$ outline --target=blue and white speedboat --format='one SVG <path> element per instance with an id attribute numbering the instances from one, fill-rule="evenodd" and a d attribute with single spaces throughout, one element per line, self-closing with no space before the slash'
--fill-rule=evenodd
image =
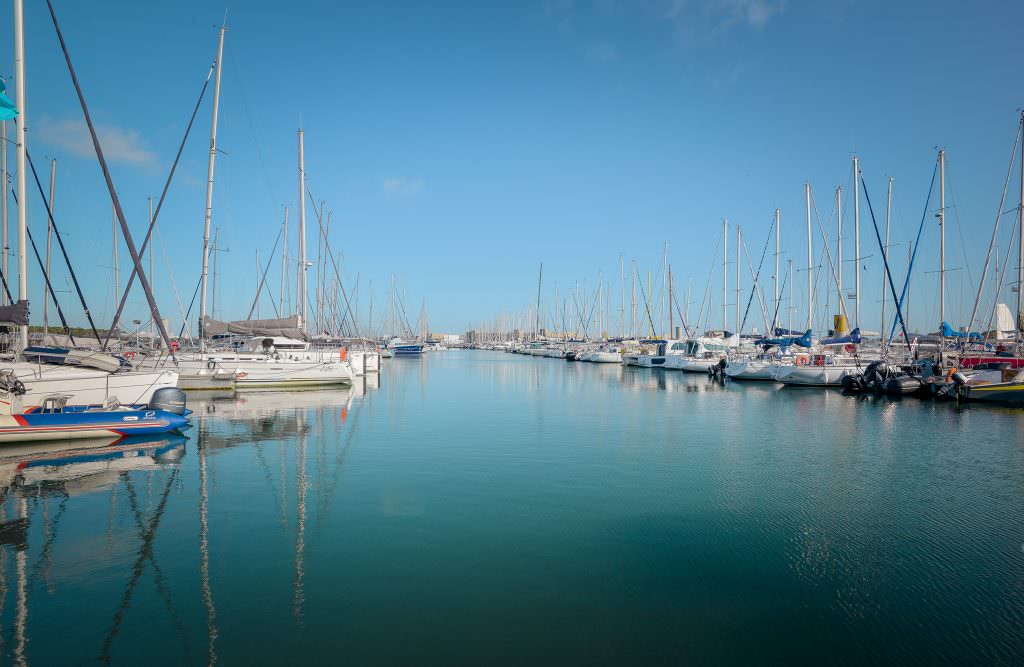
<path id="1" fill-rule="evenodd" d="M 56 394 L 46 397 L 40 405 L 24 408 L 19 405 L 20 397 L 16 385 L 0 391 L 0 444 L 34 441 L 88 439 L 130 436 L 149 436 L 179 431 L 189 426 L 191 412 L 185 408 L 184 392 L 176 388 L 159 389 L 148 404 L 134 405 L 67 405 L 68 394 Z"/>

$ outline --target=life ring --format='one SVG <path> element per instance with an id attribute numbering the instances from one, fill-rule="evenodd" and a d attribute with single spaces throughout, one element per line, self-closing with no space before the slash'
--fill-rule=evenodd
<path id="1" fill-rule="evenodd" d="M 808 361 L 808 358 L 803 356 L 797 356 L 795 360 L 795 364 L 798 366 L 802 366 L 807 365 Z"/>
<path id="2" fill-rule="evenodd" d="M 215 370 L 217 366 L 217 362 L 212 359 L 208 360 L 208 361 L 206 365 L 207 369 L 211 371 Z"/>

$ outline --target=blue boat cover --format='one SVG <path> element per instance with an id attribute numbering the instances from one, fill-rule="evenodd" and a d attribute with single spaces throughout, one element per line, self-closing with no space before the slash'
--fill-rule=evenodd
<path id="1" fill-rule="evenodd" d="M 947 337 L 976 340 L 982 340 L 984 337 L 980 332 L 962 332 L 954 331 L 951 326 L 947 322 L 943 322 L 941 330 L 942 336 Z"/>
<path id="2" fill-rule="evenodd" d="M 809 348 L 812 346 L 812 331 L 809 329 L 801 335 L 778 338 L 765 338 L 756 340 L 755 344 L 759 345 L 772 346 L 787 347 L 795 345 L 800 347 Z M 776 332 L 787 331 L 783 329 L 776 329 Z"/>
<path id="3" fill-rule="evenodd" d="M 861 333 L 859 328 L 854 328 L 847 336 L 838 336 L 830 338 L 825 338 L 820 341 L 822 345 L 858 344 L 861 342 Z"/>

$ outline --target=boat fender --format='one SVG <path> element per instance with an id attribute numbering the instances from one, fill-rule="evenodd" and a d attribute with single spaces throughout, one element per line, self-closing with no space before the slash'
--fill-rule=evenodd
<path id="1" fill-rule="evenodd" d="M 345 347 L 341 347 L 339 352 L 340 358 L 341 361 L 345 361 L 347 357 L 347 350 Z"/>
<path id="2" fill-rule="evenodd" d="M 967 381 L 966 377 L 962 373 L 958 372 L 954 372 L 951 374 L 951 378 L 954 384 L 958 385 L 966 385 Z"/>
<path id="3" fill-rule="evenodd" d="M 952 381 L 954 376 L 958 374 L 958 368 L 954 366 L 949 369 L 945 376 L 945 382 L 948 382 Z"/>
<path id="4" fill-rule="evenodd" d="M 208 370 L 213 371 L 214 371 L 217 365 L 216 361 L 212 359 L 211 359 L 207 362 L 206 366 Z"/>

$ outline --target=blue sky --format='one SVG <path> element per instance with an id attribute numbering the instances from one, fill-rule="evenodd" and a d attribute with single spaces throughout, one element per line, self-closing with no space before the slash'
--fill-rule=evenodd
<path id="1" fill-rule="evenodd" d="M 619 256 L 656 272 L 665 241 L 680 291 L 691 275 L 696 293 L 703 290 L 724 217 L 742 225 L 749 253 L 758 261 L 775 207 L 782 208 L 784 252 L 801 268 L 806 263 L 803 183 L 810 180 L 824 221 L 832 214 L 835 185 L 852 186 L 849 157 L 856 149 L 881 223 L 887 175 L 895 177 L 893 252 L 902 258 L 919 220 L 939 145 L 949 150 L 947 320 L 966 325 L 1012 144 L 1021 96 L 1015 31 L 1024 19 L 1021 3 L 887 2 L 728 0 L 335 3 L 298 0 L 290 3 L 250 2 L 230 4 L 213 217 L 221 236 L 217 315 L 244 318 L 256 288 L 256 250 L 265 261 L 277 234 L 284 205 L 296 205 L 296 128 L 305 126 L 308 185 L 333 213 L 332 239 L 350 290 L 359 271 L 364 323 L 372 279 L 379 313 L 392 272 L 405 281 L 414 315 L 425 300 L 432 330 L 460 331 L 501 311 L 521 312 L 535 297 L 538 263 L 545 262 L 545 302 L 577 280 L 594 289 L 599 271 L 614 275 L 611 300 L 617 302 Z M 57 1 L 55 5 L 133 230 L 144 229 L 147 195 L 158 194 L 212 58 L 224 9 L 207 2 L 146 3 Z M 83 133 L 80 113 L 44 4 L 32 2 L 26 12 L 30 149 L 40 168 L 50 157 L 59 160 L 55 212 L 94 312 L 105 322 L 112 312 L 110 201 Z M 163 243 L 181 298 L 187 304 L 199 275 L 210 99 L 206 99 L 160 220 Z M 912 325 L 935 329 L 937 311 L 938 228 L 930 217 L 912 299 Z M 877 329 L 882 270 L 866 206 L 862 201 L 862 308 L 866 327 Z M 163 314 L 181 326 L 166 266 L 154 277 Z M 40 272 L 29 262 L 33 322 L 43 317 Z M 29 222 L 38 239 L 45 233 L 45 215 L 35 196 Z M 796 274 L 795 321 L 803 320 L 805 274 Z M 144 317 L 144 299 L 136 289 L 128 316 Z M 720 312 L 720 266 L 711 282 L 715 312 Z M 63 294 L 71 322 L 83 324 L 81 309 Z M 8 54 L 0 68 L 10 82 L 14 62 Z M 276 297 L 280 278 L 276 261 L 269 277 Z M 1012 217 L 1007 216 L 1000 237 L 1005 251 Z M 10 21 L 3 21 L 3 39 L 11 45 Z M 130 268 L 122 245 L 122 276 Z"/>

